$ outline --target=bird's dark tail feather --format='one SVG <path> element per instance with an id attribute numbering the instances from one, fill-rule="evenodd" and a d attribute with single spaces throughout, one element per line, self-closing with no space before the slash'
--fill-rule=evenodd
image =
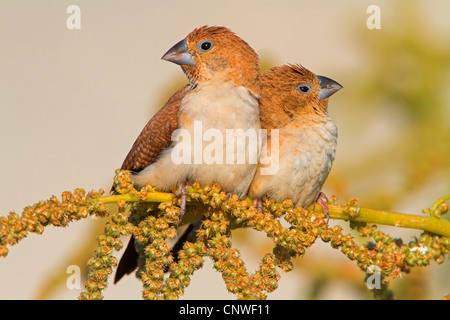
<path id="1" fill-rule="evenodd" d="M 134 238 L 132 235 L 124 253 L 118 265 L 113 283 L 117 283 L 124 275 L 132 273 L 137 267 L 138 261 L 139 256 L 135 248 L 135 243 Z"/>
<path id="2" fill-rule="evenodd" d="M 133 236 L 132 236 L 122 257 L 119 262 L 114 279 L 114 283 L 116 283 L 125 275 L 132 273 L 138 266 L 138 261 L 139 255 L 135 248 L 135 241 Z M 201 221 L 191 224 L 187 227 L 181 236 L 176 242 L 172 248 L 171 253 L 175 262 L 178 262 L 178 252 L 182 249 L 185 242 L 195 237 L 195 232 L 198 228 Z M 169 270 L 169 266 L 163 271 L 168 272 Z"/>
<path id="3" fill-rule="evenodd" d="M 182 249 L 185 242 L 189 240 L 187 239 L 190 238 L 191 234 L 196 228 L 195 224 L 189 224 L 189 225 L 186 229 L 181 236 L 176 242 L 172 248 L 171 251 L 172 256 L 175 263 L 179 261 L 178 254 L 178 252 Z M 168 265 L 164 271 L 167 272 L 169 271 L 169 267 Z"/>

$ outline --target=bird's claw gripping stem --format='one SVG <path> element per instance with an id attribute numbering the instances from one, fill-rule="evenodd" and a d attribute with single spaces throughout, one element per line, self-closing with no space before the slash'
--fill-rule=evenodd
<path id="1" fill-rule="evenodd" d="M 177 193 L 176 191 L 176 196 L 181 198 L 180 217 L 180 221 L 182 221 L 186 212 L 186 206 L 187 196 L 186 185 L 184 184 L 180 184 Z"/>
<path id="2" fill-rule="evenodd" d="M 327 224 L 329 221 L 329 211 L 328 207 L 325 202 L 327 202 L 329 201 L 325 194 L 322 192 L 320 192 L 314 204 L 314 210 L 317 203 L 318 204 L 322 207 L 323 212 L 325 215 L 327 219 Z"/>
<path id="3" fill-rule="evenodd" d="M 253 206 L 256 208 L 257 208 L 258 213 L 262 213 L 263 209 L 263 206 L 261 198 L 255 198 L 253 202 Z"/>

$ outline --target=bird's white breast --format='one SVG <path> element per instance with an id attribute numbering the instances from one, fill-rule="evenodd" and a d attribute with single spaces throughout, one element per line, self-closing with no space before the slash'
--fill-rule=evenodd
<path id="1" fill-rule="evenodd" d="M 257 133 L 260 128 L 258 99 L 246 87 L 236 87 L 231 83 L 227 82 L 220 84 L 207 84 L 199 85 L 182 100 L 179 116 L 179 129 L 173 133 L 171 147 L 165 150 L 157 162 L 146 168 L 137 175 L 133 182 L 140 184 L 149 184 L 161 189 L 170 189 L 183 182 L 198 182 L 202 185 L 217 183 L 227 192 L 237 193 L 241 196 L 246 194 L 256 169 L 260 148 L 256 147 L 258 153 L 256 161 L 250 164 L 247 157 L 244 164 L 230 163 L 227 159 L 227 145 L 230 152 L 231 148 L 230 143 L 235 143 L 237 139 L 227 141 L 227 130 L 234 129 L 253 130 Z M 174 150 L 184 150 L 191 149 L 191 154 L 182 163 L 174 164 L 171 154 Z M 223 150 L 223 157 L 216 157 L 216 149 L 211 146 L 219 147 Z M 244 143 L 246 151 L 251 149 L 251 142 L 246 139 Z M 232 155 L 237 161 L 238 151 L 235 147 Z M 186 136 L 190 136 L 190 141 L 179 138 Z M 201 139 L 199 148 L 198 140 L 199 134 Z M 214 157 L 210 157 L 211 153 Z"/>
<path id="2" fill-rule="evenodd" d="M 291 199 L 296 206 L 306 207 L 315 201 L 331 169 L 335 156 L 337 140 L 337 129 L 335 123 L 329 118 L 321 122 L 295 127 L 290 126 L 280 129 L 279 134 L 280 141 L 278 171 L 274 175 L 261 176 L 259 168 L 256 174 L 254 182 L 250 190 L 254 190 L 250 196 L 257 197 L 261 197 L 264 193 L 276 201 L 282 201 L 287 198 Z M 265 147 L 263 146 L 261 157 L 261 162 L 267 157 Z"/>

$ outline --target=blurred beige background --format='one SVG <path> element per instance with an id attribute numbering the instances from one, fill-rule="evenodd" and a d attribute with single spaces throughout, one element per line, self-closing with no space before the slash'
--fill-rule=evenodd
<path id="1" fill-rule="evenodd" d="M 159 59 L 169 48 L 195 28 L 206 24 L 227 26 L 248 42 L 259 54 L 264 66 L 299 62 L 316 73 L 335 79 L 345 87 L 330 100 L 330 113 L 339 127 L 337 160 L 324 190 L 329 194 L 336 194 L 342 202 L 358 196 L 362 204 L 377 208 L 417 214 L 440 196 L 449 193 L 450 86 L 450 2 L 445 0 L 413 1 L 250 1 L 127 1 L 1 0 L 0 6 L 0 216 L 12 211 L 20 213 L 23 207 L 76 188 L 109 190 L 114 175 L 143 126 L 173 92 L 186 81 L 179 67 Z M 8 257 L 0 260 L 0 299 L 77 299 L 80 290 L 68 290 L 64 282 L 56 289 L 52 284 L 80 254 L 84 244 L 102 231 L 91 220 L 74 223 L 65 229 L 47 228 L 42 236 L 32 235 L 10 250 Z M 369 298 L 353 282 L 362 282 L 364 275 L 338 252 L 319 240 L 299 262 L 296 271 L 283 275 L 279 288 L 268 299 L 341 298 Z M 220 276 L 207 259 L 203 269 L 196 274 L 184 298 L 197 299 L 235 298 L 228 294 Z M 422 296 L 415 298 L 440 299 L 450 290 L 449 264 L 445 263 L 407 276 L 426 288 Z M 140 299 L 141 285 L 132 275 L 115 285 L 111 285 L 104 293 L 106 299 Z M 262 254 L 248 249 L 241 231 L 236 238 L 251 271 L 255 269 Z M 67 7 L 76 3 L 81 9 L 81 30 L 70 30 L 66 27 Z M 367 6 L 377 4 L 381 10 L 381 30 L 369 30 L 366 26 Z M 326 286 L 313 294 L 319 276 L 307 269 L 316 262 L 331 279 Z M 407 241 L 418 232 L 391 229 L 385 229 Z M 256 237 L 265 251 L 270 250 L 264 238 Z"/>

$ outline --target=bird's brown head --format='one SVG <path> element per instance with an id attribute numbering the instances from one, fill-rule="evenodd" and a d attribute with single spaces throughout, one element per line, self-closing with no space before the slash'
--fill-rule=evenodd
<path id="1" fill-rule="evenodd" d="M 243 40 L 227 28 L 218 26 L 204 26 L 194 30 L 184 39 L 179 42 L 164 55 L 162 59 L 173 62 L 180 65 L 191 83 L 195 84 L 210 81 L 231 81 L 237 86 L 244 86 L 250 89 L 254 93 L 260 95 L 259 68 L 259 63 L 258 56 L 252 48 Z"/>
<path id="2" fill-rule="evenodd" d="M 316 76 L 314 73 L 300 65 L 285 65 L 280 67 L 276 67 L 262 75 L 261 82 L 263 87 L 261 105 L 261 117 L 263 122 L 268 121 L 276 115 L 279 116 L 281 122 L 283 117 L 285 120 L 298 116 L 307 116 L 322 117 L 327 115 L 327 103 L 330 96 L 342 88 L 342 86 L 333 80 L 322 76 Z"/>

